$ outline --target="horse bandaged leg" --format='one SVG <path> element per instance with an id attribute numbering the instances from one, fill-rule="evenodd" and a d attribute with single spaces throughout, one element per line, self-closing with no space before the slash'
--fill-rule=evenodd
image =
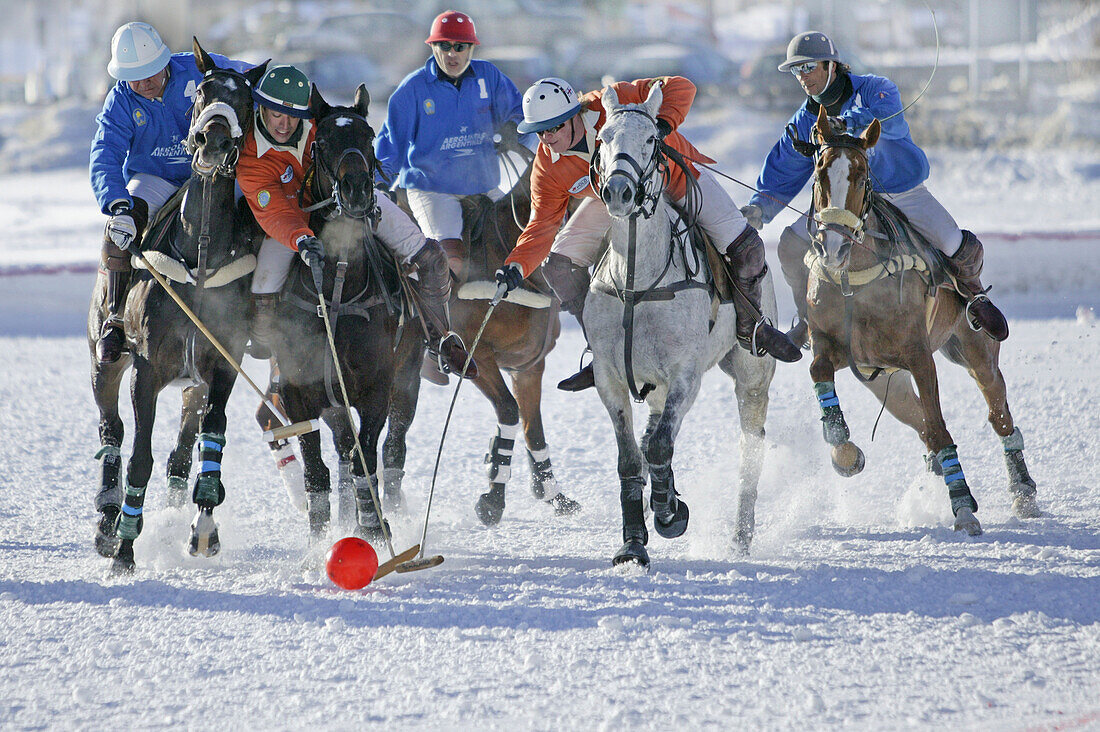
<path id="1" fill-rule="evenodd" d="M 975 532 L 974 526 L 976 521 L 972 514 L 978 510 L 977 502 L 972 495 L 966 480 L 957 452 L 957 447 L 953 444 L 945 447 L 936 453 L 936 457 L 943 471 L 943 479 L 948 488 L 953 513 L 956 517 L 955 530 L 967 530 L 972 536 L 982 532 L 979 526 Z"/>
<path id="2" fill-rule="evenodd" d="M 536 498 L 545 501 L 554 507 L 556 515 L 560 516 L 572 514 L 580 510 L 580 504 L 575 500 L 566 496 L 560 491 L 552 469 L 548 447 L 541 450 L 528 450 L 528 456 L 531 468 L 532 482 L 532 491 Z"/>
<path id="3" fill-rule="evenodd" d="M 1009 477 L 1009 491 L 1013 498 L 1013 511 L 1018 518 L 1034 518 L 1041 515 L 1035 500 L 1037 485 L 1030 475 L 1023 456 L 1024 442 L 1021 431 L 1018 427 L 1014 427 L 1013 432 L 1006 436 L 1001 438 L 1004 451 L 1005 462 Z"/>
<path id="4" fill-rule="evenodd" d="M 490 442 L 489 451 L 485 456 L 484 461 L 488 465 L 487 473 L 490 484 L 490 490 L 479 497 L 475 505 L 475 511 L 482 523 L 488 526 L 496 525 L 501 519 L 505 505 L 505 489 L 511 473 L 511 465 L 518 425 L 497 424 L 497 433 Z"/>

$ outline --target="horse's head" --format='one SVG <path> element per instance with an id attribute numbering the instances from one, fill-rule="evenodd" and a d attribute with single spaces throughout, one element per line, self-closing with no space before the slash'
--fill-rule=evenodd
<path id="1" fill-rule="evenodd" d="M 326 103 L 315 85 L 311 90 L 309 107 L 316 124 L 314 161 L 317 192 L 322 197 L 330 196 L 337 213 L 359 218 L 373 216 L 376 209 L 374 179 L 377 163 L 373 150 L 374 131 L 367 121 L 367 116 L 370 98 L 365 86 L 361 84 L 356 91 L 354 105 L 350 107 L 333 107 Z"/>
<path id="2" fill-rule="evenodd" d="M 235 166 L 247 132 L 251 129 L 253 104 L 251 89 L 262 78 L 267 65 L 267 61 L 243 74 L 231 69 L 219 68 L 194 37 L 193 49 L 197 67 L 205 76 L 195 91 L 190 130 L 185 144 L 192 155 L 192 170 L 204 177 L 219 175 L 230 178 L 235 176 Z"/>
<path id="3" fill-rule="evenodd" d="M 852 244 L 862 242 L 865 234 L 864 225 L 870 210 L 870 170 L 867 150 L 876 144 L 880 133 L 880 125 L 876 118 L 859 137 L 855 137 L 835 128 L 827 116 L 825 108 L 821 105 L 813 131 L 814 143 L 795 141 L 796 150 L 815 159 L 813 195 L 813 222 L 817 226 L 812 240 L 817 253 L 823 258 L 825 266 L 831 269 L 845 269 L 849 264 Z"/>
<path id="4" fill-rule="evenodd" d="M 593 160 L 593 167 L 599 179 L 598 193 L 612 216 L 619 218 L 640 214 L 646 217 L 650 216 L 663 188 L 663 179 L 660 173 L 659 141 L 656 116 L 664 96 L 659 85 L 653 85 L 645 104 L 620 104 L 615 89 L 609 85 L 603 92 L 602 102 L 606 112 L 606 120 L 598 136 L 600 146 Z"/>

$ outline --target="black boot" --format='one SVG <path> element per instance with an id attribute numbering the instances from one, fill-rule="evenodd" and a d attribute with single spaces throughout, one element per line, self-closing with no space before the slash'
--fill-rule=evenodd
<path id="1" fill-rule="evenodd" d="M 250 340 L 247 351 L 252 357 L 259 360 L 269 360 L 272 356 L 270 346 L 277 329 L 276 319 L 277 313 L 278 293 L 265 293 L 261 294 L 253 293 L 250 300 Z"/>
<path id="2" fill-rule="evenodd" d="M 107 317 L 103 323 L 96 349 L 98 361 L 102 364 L 109 364 L 117 361 L 126 348 L 126 340 L 123 317 L 131 270 L 127 269 L 108 269 L 107 274 L 108 278 L 106 295 Z M 113 259 L 108 261 L 108 268 L 119 266 Z"/>
<path id="3" fill-rule="evenodd" d="M 744 230 L 726 249 L 723 256 L 742 297 L 735 300 L 736 323 L 736 335 L 741 346 L 756 356 L 770 355 L 780 361 L 793 362 L 801 359 L 801 351 L 788 336 L 768 323 L 761 312 L 761 283 L 767 271 L 763 243 L 755 229 L 747 225 Z"/>
<path id="4" fill-rule="evenodd" d="M 562 309 L 575 316 L 584 334 L 583 310 L 590 282 L 590 275 L 587 267 L 576 265 L 567 257 L 552 251 L 542 268 L 547 281 L 562 304 Z M 590 363 L 571 376 L 561 381 L 556 387 L 560 390 L 573 392 L 585 390 L 595 385 L 593 369 Z M 585 333 L 586 345 L 587 351 L 587 337 Z"/>
<path id="5" fill-rule="evenodd" d="M 967 300 L 966 315 L 972 327 L 976 330 L 981 330 L 996 341 L 1004 341 L 1009 336 L 1009 329 L 1005 317 L 986 295 L 988 288 L 983 288 L 980 281 L 980 275 L 984 262 L 984 251 L 981 242 L 972 232 L 964 230 L 962 244 L 955 254 L 944 259 L 948 269 L 955 278 L 960 292 Z"/>
<path id="6" fill-rule="evenodd" d="M 464 378 L 476 379 L 478 374 L 476 363 L 470 358 L 460 337 L 450 329 L 448 302 L 450 295 L 450 275 L 445 254 L 437 242 L 431 239 L 409 260 L 417 267 L 422 318 L 429 335 L 428 349 L 436 356 L 443 371 L 447 373 L 462 373 L 465 365 Z"/>

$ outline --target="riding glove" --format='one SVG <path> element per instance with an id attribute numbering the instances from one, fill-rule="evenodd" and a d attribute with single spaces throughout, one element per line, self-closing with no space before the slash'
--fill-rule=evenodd
<path id="1" fill-rule="evenodd" d="M 753 204 L 749 204 L 740 208 L 740 212 L 747 221 L 748 225 L 760 232 L 764 224 L 763 217 L 763 212 L 760 206 Z"/>
<path id="2" fill-rule="evenodd" d="M 312 268 L 315 262 L 318 266 L 324 261 L 325 251 L 321 240 L 313 236 L 303 236 L 298 239 L 296 243 L 299 255 L 303 262 Z"/>
<path id="3" fill-rule="evenodd" d="M 659 117 L 655 120 L 659 138 L 663 141 L 673 130 L 672 125 L 664 118 Z"/>
<path id="4" fill-rule="evenodd" d="M 496 149 L 504 151 L 514 149 L 519 146 L 517 125 L 514 121 L 508 120 L 496 131 L 500 141 L 495 144 Z"/>
<path id="5" fill-rule="evenodd" d="M 114 207 L 105 227 L 105 234 L 118 248 L 124 251 L 137 239 L 137 228 L 129 206 L 121 203 Z"/>
<path id="6" fill-rule="evenodd" d="M 521 268 L 517 263 L 513 262 L 506 265 L 495 272 L 495 279 L 497 283 L 505 285 L 509 292 L 519 287 L 523 280 L 524 276 Z"/>

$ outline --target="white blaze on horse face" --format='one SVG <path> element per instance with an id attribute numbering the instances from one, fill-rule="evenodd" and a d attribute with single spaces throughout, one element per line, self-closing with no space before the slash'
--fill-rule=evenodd
<path id="1" fill-rule="evenodd" d="M 826 171 L 830 191 L 829 206 L 843 208 L 847 206 L 848 197 L 851 186 L 850 178 L 851 170 L 850 162 L 846 155 L 841 154 L 836 156 Z M 847 252 L 841 257 L 842 246 L 850 241 L 838 232 L 827 229 L 824 233 L 824 244 L 826 265 L 832 267 L 840 267 L 846 265 Z"/>

